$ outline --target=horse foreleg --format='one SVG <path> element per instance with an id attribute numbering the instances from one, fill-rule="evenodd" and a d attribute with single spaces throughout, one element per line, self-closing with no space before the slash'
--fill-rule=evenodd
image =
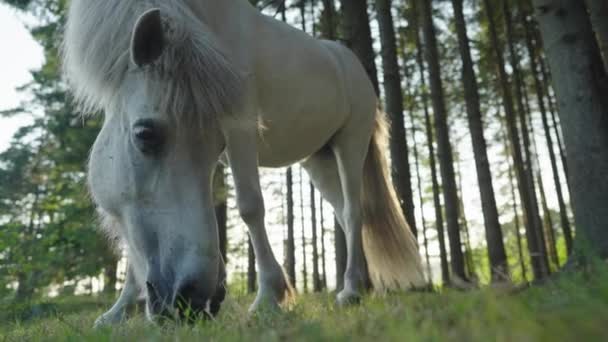
<path id="1" fill-rule="evenodd" d="M 264 220 L 265 216 L 264 200 L 262 194 L 259 178 L 258 161 L 256 147 L 256 132 L 245 132 L 239 131 L 238 134 L 227 135 L 227 152 L 234 179 L 238 207 L 241 217 L 248 227 L 257 262 L 258 272 L 258 293 L 255 301 L 250 308 L 251 313 L 266 306 L 272 309 L 278 308 L 279 304 L 289 295 L 290 287 L 279 264 L 276 259 L 271 248 L 265 228 Z"/>
<path id="2" fill-rule="evenodd" d="M 116 324 L 122 322 L 126 317 L 126 311 L 127 307 L 136 301 L 139 294 L 140 290 L 134 278 L 133 272 L 128 265 L 127 270 L 126 279 L 119 298 L 109 311 L 100 316 L 95 322 L 94 327 L 97 328 L 104 326 Z"/>

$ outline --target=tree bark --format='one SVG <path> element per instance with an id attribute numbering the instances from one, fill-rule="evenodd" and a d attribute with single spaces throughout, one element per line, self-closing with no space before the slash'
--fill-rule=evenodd
<path id="1" fill-rule="evenodd" d="M 514 183 L 513 167 L 510 158 L 507 157 L 509 185 L 510 194 L 512 198 L 512 205 L 514 217 L 515 234 L 518 254 L 518 258 L 523 280 L 527 283 L 527 269 L 525 263 L 523 248 L 523 243 L 521 235 L 520 215 L 519 214 L 515 182 Z M 506 150 L 506 155 L 510 157 L 511 153 L 508 135 L 505 131 L 505 125 L 502 123 L 501 128 L 502 139 Z"/>
<path id="2" fill-rule="evenodd" d="M 440 261 L 443 285 L 448 285 L 450 282 L 450 274 L 446 247 L 444 229 L 443 210 L 440 197 L 441 192 L 438 179 L 436 165 L 434 141 L 433 137 L 434 133 L 431 118 L 429 111 L 428 95 L 426 81 L 426 73 L 423 55 L 424 51 L 421 38 L 420 15 L 418 3 L 421 0 L 413 0 L 413 12 L 412 21 L 416 31 L 415 37 L 417 50 L 416 57 L 421 84 L 424 115 L 427 144 L 431 174 L 435 220 L 440 252 Z"/>
<path id="3" fill-rule="evenodd" d="M 582 256 L 596 254 L 603 258 L 608 258 L 608 191 L 608 115 L 607 84 L 608 80 L 601 56 L 584 3 L 578 0 L 533 0 L 552 76 L 552 80 L 558 102 L 560 118 L 562 123 L 570 175 L 572 203 L 577 227 L 577 236 L 575 242 L 575 254 Z"/>
<path id="4" fill-rule="evenodd" d="M 307 257 L 307 246 L 306 237 L 305 220 L 304 197 L 303 189 L 304 187 L 303 176 L 303 172 L 301 166 L 299 172 L 299 187 L 300 207 L 301 223 L 301 236 L 302 258 L 302 271 L 303 289 L 304 293 L 308 292 L 308 280 Z"/>
<path id="5" fill-rule="evenodd" d="M 227 209 L 228 211 L 227 200 L 227 190 L 225 180 L 226 178 L 224 166 L 218 165 L 215 175 L 214 189 L 215 193 L 215 210 L 218 226 L 219 241 L 220 253 L 224 261 L 227 262 L 227 246 L 228 242 L 227 235 L 227 222 L 228 216 Z"/>
<path id="6" fill-rule="evenodd" d="M 527 173 L 528 185 L 532 199 L 530 202 L 535 213 L 534 218 L 539 220 L 535 224 L 536 228 L 535 230 L 538 241 L 538 247 L 540 254 L 540 261 L 545 270 L 548 275 L 550 271 L 548 260 L 547 245 L 543 227 L 543 222 L 540 215 L 539 203 L 536 194 L 536 189 L 534 179 L 533 157 L 531 149 L 532 147 L 530 139 L 530 129 L 527 118 L 527 112 L 525 108 L 525 97 L 527 96 L 524 91 L 525 87 L 521 71 L 519 54 L 515 47 L 515 37 L 511 9 L 509 4 L 509 0 L 502 0 L 503 10 L 503 17 L 505 22 L 507 46 L 509 50 L 510 61 L 515 88 L 517 111 L 522 132 L 524 159 L 524 166 Z"/>
<path id="7" fill-rule="evenodd" d="M 548 271 L 544 256 L 541 242 L 538 236 L 538 232 L 541 228 L 536 196 L 534 189 L 533 180 L 530 175 L 530 170 L 526 168 L 523 158 L 522 149 L 520 143 L 520 138 L 517 126 L 517 115 L 514 106 L 513 96 L 506 70 L 502 47 L 498 37 L 496 23 L 494 17 L 494 11 L 490 0 L 484 0 L 489 24 L 491 42 L 496 60 L 496 65 L 498 70 L 500 87 L 502 92 L 503 102 L 507 127 L 517 182 L 521 201 L 524 209 L 526 233 L 533 272 L 536 279 L 543 279 L 548 275 Z"/>
<path id="8" fill-rule="evenodd" d="M 487 144 L 484 136 L 482 116 L 480 106 L 479 90 L 470 49 L 470 45 L 463 10 L 463 0 L 452 0 L 455 17 L 456 27 L 463 66 L 462 75 L 469 126 L 475 158 L 476 168 L 485 225 L 485 232 L 491 271 L 492 281 L 507 281 L 509 277 L 508 265 L 498 213 L 494 190 L 487 152 Z"/>
<path id="9" fill-rule="evenodd" d="M 248 293 L 254 293 L 256 290 L 256 280 L 257 276 L 256 271 L 256 265 L 255 254 L 251 240 L 248 236 L 248 258 L 247 281 L 247 287 Z"/>
<path id="10" fill-rule="evenodd" d="M 435 119 L 435 128 L 438 150 L 447 223 L 450 246 L 451 264 L 453 275 L 466 281 L 465 264 L 460 235 L 459 214 L 459 200 L 457 192 L 454 169 L 452 151 L 447 120 L 447 113 L 443 88 L 435 29 L 432 17 L 432 9 L 431 0 L 422 0 L 421 7 L 426 57 L 429 70 L 433 108 Z"/>
<path id="11" fill-rule="evenodd" d="M 342 11 L 341 30 L 341 34 L 347 46 L 358 56 L 373 84 L 377 95 L 379 95 L 379 84 L 377 74 L 377 70 L 375 62 L 375 54 L 373 48 L 373 43 L 371 35 L 370 22 L 368 13 L 366 0 L 349 0 L 347 1 L 341 1 Z"/>
<path id="12" fill-rule="evenodd" d="M 391 0 L 376 0 L 377 20 L 379 24 L 382 47 L 382 55 L 386 109 L 391 122 L 390 148 L 391 154 L 392 177 L 400 202 L 402 211 L 413 233 L 417 237 L 417 232 L 410 171 L 408 142 L 405 130 L 403 96 L 397 53 L 397 49 L 394 24 L 391 12 Z"/>
<path id="13" fill-rule="evenodd" d="M 294 211 L 293 188 L 293 171 L 291 167 L 287 169 L 286 179 L 287 193 L 287 236 L 285 264 L 286 273 L 291 283 L 295 286 L 296 282 L 295 259 L 295 248 L 294 225 Z"/>
<path id="14" fill-rule="evenodd" d="M 117 260 L 112 260 L 107 262 L 104 270 L 104 285 L 103 292 L 106 294 L 113 294 L 116 292 L 117 274 Z"/>
<path id="15" fill-rule="evenodd" d="M 334 217 L 334 246 L 335 252 L 336 274 L 336 291 L 338 292 L 342 290 L 344 285 L 344 275 L 346 268 L 347 251 L 346 248 L 346 239 L 342 229 L 337 219 Z"/>
<path id="16" fill-rule="evenodd" d="M 544 95 L 543 86 L 539 76 L 539 71 L 537 62 L 538 58 L 533 42 L 531 24 L 528 19 L 529 15 L 529 11 L 523 1 L 520 1 L 520 10 L 522 10 L 522 18 L 524 26 L 526 45 L 529 56 L 530 64 L 536 95 L 549 154 L 556 193 L 558 201 L 562 230 L 566 244 L 567 254 L 570 255 L 572 251 L 572 243 L 573 239 L 571 229 L 559 174 L 556 155 L 554 149 L 554 144 L 550 129 Z"/>
<path id="17" fill-rule="evenodd" d="M 327 290 L 327 279 L 326 256 L 325 233 L 325 226 L 324 205 L 324 201 L 321 195 L 319 197 L 320 225 L 321 257 L 321 261 L 322 283 L 322 287 Z"/>
<path id="18" fill-rule="evenodd" d="M 608 2 L 605 0 L 586 0 L 587 7 L 592 26 L 595 33 L 600 50 L 602 54 L 605 70 L 608 71 Z"/>
<path id="19" fill-rule="evenodd" d="M 319 254 L 318 247 L 317 220 L 317 216 L 316 214 L 317 210 L 316 205 L 315 190 L 314 185 L 310 183 L 311 216 L 312 228 L 312 241 L 313 277 L 313 292 L 320 292 L 322 289 L 322 284 L 319 271 Z"/>

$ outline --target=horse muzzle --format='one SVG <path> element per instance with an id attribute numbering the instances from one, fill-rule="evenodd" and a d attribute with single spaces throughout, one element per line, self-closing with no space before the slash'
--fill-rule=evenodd
<path id="1" fill-rule="evenodd" d="M 191 323 L 199 319 L 209 319 L 215 317 L 219 311 L 226 294 L 225 279 L 223 277 L 211 292 L 207 286 L 203 286 L 205 280 L 197 277 L 192 277 L 187 280 L 174 283 L 158 276 L 150 276 L 146 282 L 147 299 L 146 302 L 149 318 L 157 323 L 166 320 Z"/>

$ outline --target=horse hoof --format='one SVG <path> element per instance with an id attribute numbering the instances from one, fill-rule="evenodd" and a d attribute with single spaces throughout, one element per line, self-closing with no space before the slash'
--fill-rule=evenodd
<path id="1" fill-rule="evenodd" d="M 107 327 L 118 324 L 124 321 L 125 319 L 125 315 L 123 314 L 119 314 L 105 313 L 95 320 L 93 327 L 95 329 L 100 329 L 106 327 Z"/>
<path id="2" fill-rule="evenodd" d="M 352 291 L 342 290 L 337 296 L 337 304 L 342 307 L 352 306 L 355 305 L 359 305 L 361 302 L 361 296 L 359 293 Z"/>
<path id="3" fill-rule="evenodd" d="M 281 311 L 279 304 L 276 300 L 266 297 L 258 295 L 258 296 L 254 302 L 250 307 L 248 311 L 250 315 L 255 315 L 260 313 L 277 312 Z"/>

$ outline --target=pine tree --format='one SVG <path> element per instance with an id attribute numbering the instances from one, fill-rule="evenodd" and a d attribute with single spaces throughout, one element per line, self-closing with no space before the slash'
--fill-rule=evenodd
<path id="1" fill-rule="evenodd" d="M 596 254 L 604 258 L 608 258 L 608 213 L 608 180 L 605 176 L 608 172 L 608 104 L 605 99 L 608 92 L 608 76 L 602 62 L 601 53 L 594 35 L 591 22 L 583 2 L 576 0 L 533 0 L 536 13 L 552 75 L 552 82 L 556 96 L 559 100 L 559 113 L 562 124 L 570 176 L 572 202 L 577 230 L 577 236 L 574 248 L 578 255 Z"/>
<path id="2" fill-rule="evenodd" d="M 447 113 L 441 74 L 435 27 L 433 21 L 432 0 L 421 0 L 421 9 L 425 46 L 426 58 L 429 69 L 432 102 L 435 121 L 435 130 L 437 142 L 444 200 L 450 249 L 452 275 L 466 281 L 465 263 L 460 235 L 459 212 L 459 201 L 456 184 L 451 143 L 447 120 Z"/>
<path id="3" fill-rule="evenodd" d="M 475 158 L 477 174 L 485 225 L 485 232 L 492 277 L 492 281 L 506 281 L 509 277 L 509 272 L 501 228 L 498 217 L 498 213 L 487 151 L 487 144 L 484 136 L 478 85 L 474 68 L 463 10 L 463 0 L 452 0 L 455 17 L 455 21 L 463 67 L 462 73 L 469 126 Z"/>

